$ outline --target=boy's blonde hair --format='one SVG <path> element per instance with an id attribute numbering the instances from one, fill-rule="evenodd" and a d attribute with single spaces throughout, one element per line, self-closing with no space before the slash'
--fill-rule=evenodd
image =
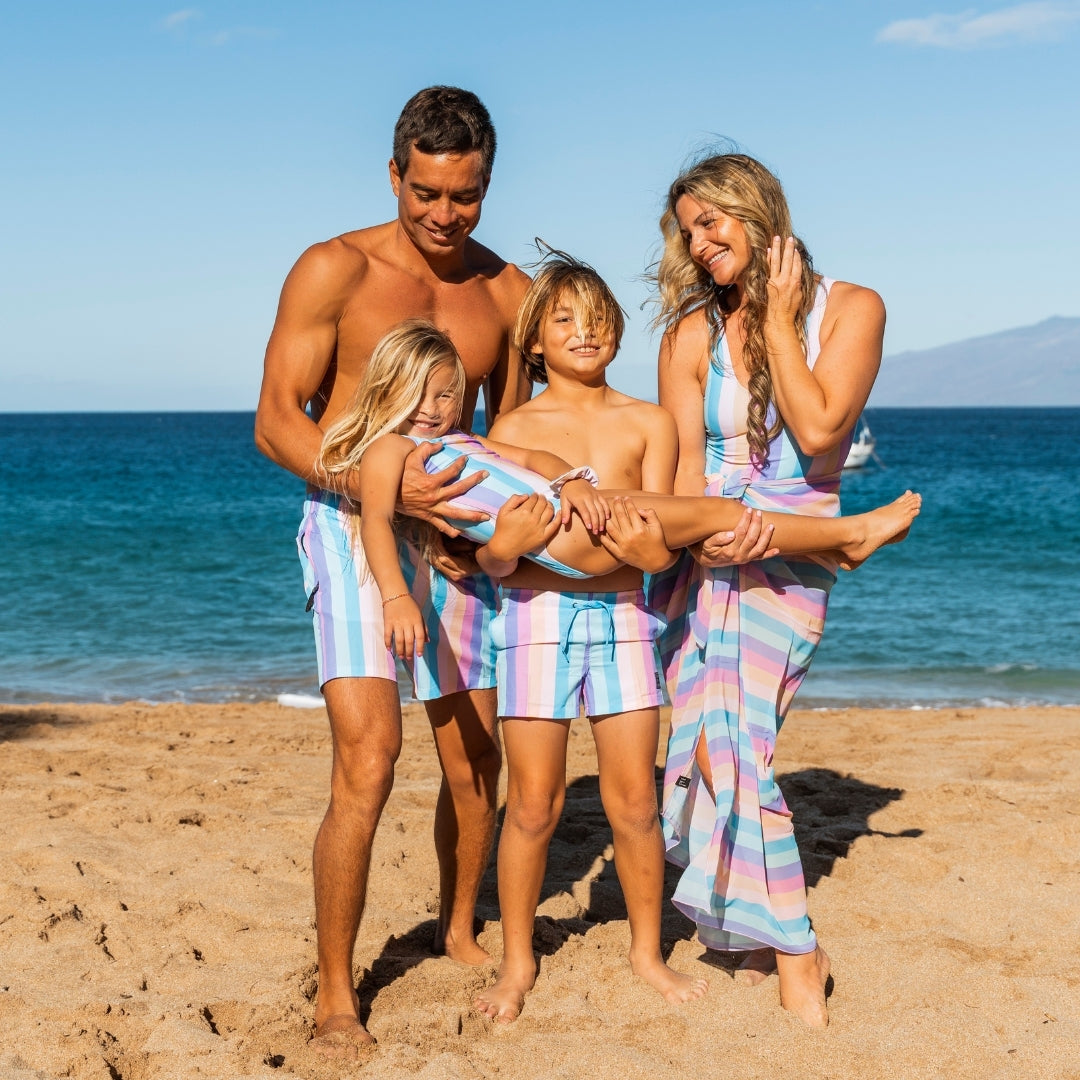
<path id="1" fill-rule="evenodd" d="M 521 303 L 513 332 L 513 344 L 521 356 L 526 375 L 532 382 L 546 384 L 548 379 L 543 356 L 531 351 L 539 339 L 542 320 L 561 302 L 572 310 L 579 330 L 594 329 L 599 338 L 610 333 L 618 350 L 625 327 L 624 312 L 609 287 L 593 267 L 562 252 L 549 249 Z"/>
<path id="2" fill-rule="evenodd" d="M 424 319 L 409 319 L 393 328 L 377 344 L 354 394 L 344 412 L 326 431 L 317 464 L 318 474 L 330 477 L 344 473 L 357 466 L 364 452 L 376 439 L 400 426 L 419 405 L 428 379 L 440 367 L 449 366 L 455 374 L 450 389 L 458 399 L 455 423 L 459 422 L 466 382 L 465 373 L 456 349 L 445 333 Z"/>

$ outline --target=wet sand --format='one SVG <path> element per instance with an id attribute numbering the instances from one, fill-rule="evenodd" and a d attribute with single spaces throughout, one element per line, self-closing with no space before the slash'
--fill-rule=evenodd
<path id="1" fill-rule="evenodd" d="M 632 977 L 625 959 L 628 931 L 597 788 L 591 737 L 583 720 L 571 734 L 567 808 L 552 848 L 536 936 L 541 974 L 518 1023 L 494 1030 L 469 1004 L 492 974 L 429 954 L 438 896 L 431 828 L 439 772 L 423 712 L 406 710 L 404 750 L 375 848 L 368 908 L 356 950 L 363 1014 L 380 1046 L 353 1068 L 320 1063 L 307 1050 L 316 981 L 309 849 L 328 794 L 329 744 L 325 713 L 265 705 L 129 706 L 0 706 L 0 811 L 4 830 L 0 901 L 0 1069 L 2 1080 L 300 1077 L 540 1080 L 583 1077 L 898 1078 L 1080 1078 L 1080 709 L 794 712 L 777 746 L 779 779 L 795 812 L 815 925 L 832 959 L 831 1027 L 812 1033 L 779 1009 L 776 977 L 753 989 L 732 982 L 733 958 L 703 951 L 690 924 L 667 904 L 663 932 L 673 965 L 711 980 L 705 999 L 676 1008 Z M 496 956 L 501 948 L 493 867 L 480 894 L 481 943 Z"/>

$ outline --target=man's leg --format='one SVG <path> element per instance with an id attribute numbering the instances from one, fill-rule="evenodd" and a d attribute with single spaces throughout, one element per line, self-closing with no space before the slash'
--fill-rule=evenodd
<path id="1" fill-rule="evenodd" d="M 496 692 L 493 688 L 460 692 L 425 702 L 443 775 L 435 813 L 434 836 L 440 871 L 440 914 L 433 949 L 464 963 L 481 964 L 491 959 L 489 955 L 476 941 L 474 931 L 475 905 L 481 881 L 489 859 L 495 828 L 496 804 L 501 755 L 496 716 Z"/>
<path id="2" fill-rule="evenodd" d="M 318 949 L 319 983 L 316 1011 L 316 1045 L 326 1039 L 325 1048 L 334 1053 L 348 1052 L 348 1044 L 359 1045 L 373 1041 L 357 1020 L 358 1004 L 352 969 L 354 946 L 365 902 L 372 843 L 377 825 L 393 783 L 394 766 L 401 749 L 401 715 L 396 682 L 381 678 L 334 678 L 323 687 L 331 727 L 333 750 L 330 803 L 315 839 L 313 862 Z"/>

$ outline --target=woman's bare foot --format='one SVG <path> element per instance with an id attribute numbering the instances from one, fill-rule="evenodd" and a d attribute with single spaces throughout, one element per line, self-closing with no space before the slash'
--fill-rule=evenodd
<path id="1" fill-rule="evenodd" d="M 893 502 L 863 514 L 854 515 L 848 520 L 856 531 L 856 538 L 840 547 L 845 558 L 843 564 L 846 569 L 853 569 L 863 562 L 880 547 L 886 544 L 899 542 L 904 539 L 913 520 L 919 514 L 922 500 L 920 495 L 909 490 Z"/>
<path id="2" fill-rule="evenodd" d="M 316 1032 L 308 1044 L 313 1053 L 323 1058 L 336 1061 L 356 1060 L 366 1051 L 375 1048 L 375 1040 L 359 1021 L 355 1013 L 338 1013 L 328 1017 L 316 1026 Z"/>
<path id="3" fill-rule="evenodd" d="M 748 953 L 733 974 L 733 978 L 736 983 L 743 986 L 758 986 L 777 971 L 775 953 L 771 946 L 754 950 Z"/>
<path id="4" fill-rule="evenodd" d="M 657 954 L 641 959 L 630 958 L 631 968 L 634 974 L 645 981 L 660 993 L 669 1003 L 680 1004 L 700 998 L 708 991 L 708 981 L 700 978 L 692 978 L 671 968 Z"/>
<path id="5" fill-rule="evenodd" d="M 808 1026 L 814 1028 L 826 1028 L 829 1022 L 825 991 L 830 969 L 829 957 L 819 945 L 813 953 L 803 954 L 793 954 L 775 953 L 780 981 L 780 999 L 782 1007 L 795 1015 Z"/>
<path id="6" fill-rule="evenodd" d="M 436 955 L 443 955 L 458 962 L 474 966 L 481 966 L 491 962 L 491 956 L 476 940 L 471 933 L 465 938 L 459 938 L 441 927 L 437 927 L 431 951 Z"/>
<path id="7" fill-rule="evenodd" d="M 535 970 L 504 970 L 500 968 L 495 982 L 474 998 L 474 1007 L 482 1014 L 497 1023 L 510 1023 L 516 1020 L 522 1011 L 525 995 L 535 984 Z"/>

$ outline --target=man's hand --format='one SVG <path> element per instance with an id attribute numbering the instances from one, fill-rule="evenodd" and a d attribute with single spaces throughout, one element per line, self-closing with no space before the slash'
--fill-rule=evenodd
<path id="1" fill-rule="evenodd" d="M 488 475 L 485 471 L 463 480 L 458 479 L 467 462 L 464 456 L 437 473 L 426 473 L 425 462 L 442 447 L 441 443 L 420 443 L 406 458 L 397 510 L 407 516 L 428 522 L 445 535 L 452 537 L 460 535 L 459 530 L 448 523 L 447 518 L 475 522 L 485 521 L 491 516 L 482 512 L 451 507 L 448 502 L 473 488 Z"/>
<path id="2" fill-rule="evenodd" d="M 704 567 L 720 567 L 740 564 L 772 557 L 780 553 L 778 548 L 770 547 L 774 526 L 764 523 L 760 511 L 747 508 L 734 531 L 718 533 L 689 548 L 692 555 Z"/>
<path id="3" fill-rule="evenodd" d="M 676 556 L 667 548 L 662 527 L 656 514 L 652 507 L 641 511 L 630 498 L 619 496 L 611 501 L 611 515 L 606 524 L 606 531 L 599 536 L 599 541 L 606 551 L 621 561 L 649 573 L 655 573 L 671 565 Z"/>

